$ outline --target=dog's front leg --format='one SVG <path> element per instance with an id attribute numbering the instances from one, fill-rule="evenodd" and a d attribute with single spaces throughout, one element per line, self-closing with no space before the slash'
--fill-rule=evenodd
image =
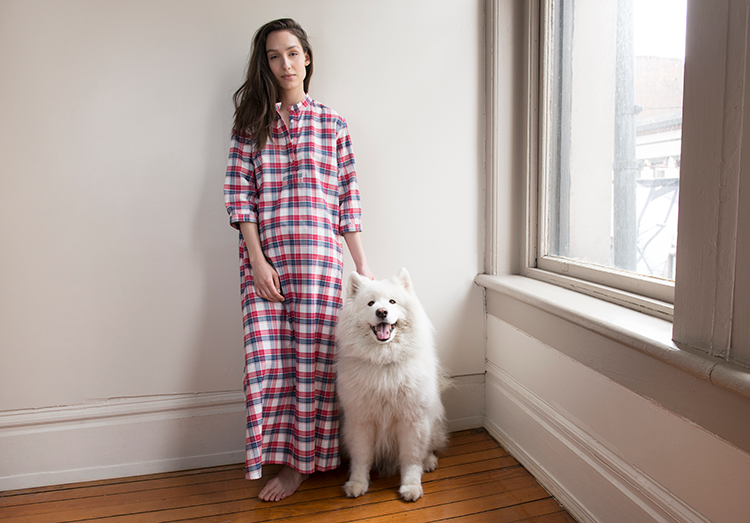
<path id="1" fill-rule="evenodd" d="M 369 485 L 370 471 L 374 457 L 374 446 L 375 440 L 374 427 L 364 423 L 355 424 L 347 420 L 344 424 L 343 436 L 349 450 L 351 461 L 350 477 L 348 482 L 344 486 L 344 490 L 347 496 L 353 498 L 358 497 L 367 492 Z"/>
<path id="2" fill-rule="evenodd" d="M 401 478 L 401 484 L 399 492 L 405 501 L 415 501 L 423 495 L 423 489 L 421 483 L 424 456 L 426 427 L 420 426 L 419 422 L 413 423 L 401 422 L 398 429 Z"/>

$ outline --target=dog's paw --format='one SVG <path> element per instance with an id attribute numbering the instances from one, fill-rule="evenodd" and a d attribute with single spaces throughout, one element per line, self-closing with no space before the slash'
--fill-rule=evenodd
<path id="1" fill-rule="evenodd" d="M 350 480 L 343 487 L 347 497 L 354 498 L 358 497 L 366 493 L 368 489 L 368 483 Z"/>
<path id="2" fill-rule="evenodd" d="M 430 453 L 428 457 L 424 460 L 423 465 L 423 472 L 433 472 L 437 468 L 438 462 L 438 458 L 434 453 Z"/>
<path id="3" fill-rule="evenodd" d="M 409 485 L 403 485 L 399 488 L 399 492 L 402 498 L 407 501 L 415 501 L 419 499 L 423 494 L 423 489 L 421 484 L 411 484 Z"/>

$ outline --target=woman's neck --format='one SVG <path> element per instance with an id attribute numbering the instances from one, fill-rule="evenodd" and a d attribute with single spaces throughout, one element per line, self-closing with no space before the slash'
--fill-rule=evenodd
<path id="1" fill-rule="evenodd" d="M 298 91 L 290 92 L 282 91 L 281 96 L 281 111 L 288 114 L 289 107 L 293 106 L 301 102 L 305 97 L 305 92 L 301 89 Z"/>
<path id="2" fill-rule="evenodd" d="M 300 93 L 295 91 L 291 93 L 282 91 L 281 96 L 281 102 L 280 113 L 288 129 L 290 127 L 289 108 L 301 102 L 305 97 L 304 90 Z"/>

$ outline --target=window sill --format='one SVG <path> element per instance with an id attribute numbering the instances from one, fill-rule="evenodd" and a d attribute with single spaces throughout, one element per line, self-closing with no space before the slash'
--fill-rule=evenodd
<path id="1" fill-rule="evenodd" d="M 475 278 L 475 282 L 489 291 L 507 296 L 595 333 L 677 368 L 714 386 L 731 392 L 750 400 L 750 370 L 710 356 L 690 347 L 678 347 L 672 340 L 672 323 L 625 307 L 534 279 L 516 275 L 496 276 L 480 274 Z"/>

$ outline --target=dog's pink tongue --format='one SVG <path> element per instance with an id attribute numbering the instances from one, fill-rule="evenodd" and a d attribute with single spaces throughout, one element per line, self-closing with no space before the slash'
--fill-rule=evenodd
<path id="1" fill-rule="evenodd" d="M 384 341 L 389 339 L 390 335 L 390 325 L 387 323 L 380 323 L 377 327 L 377 335 L 379 340 Z"/>

